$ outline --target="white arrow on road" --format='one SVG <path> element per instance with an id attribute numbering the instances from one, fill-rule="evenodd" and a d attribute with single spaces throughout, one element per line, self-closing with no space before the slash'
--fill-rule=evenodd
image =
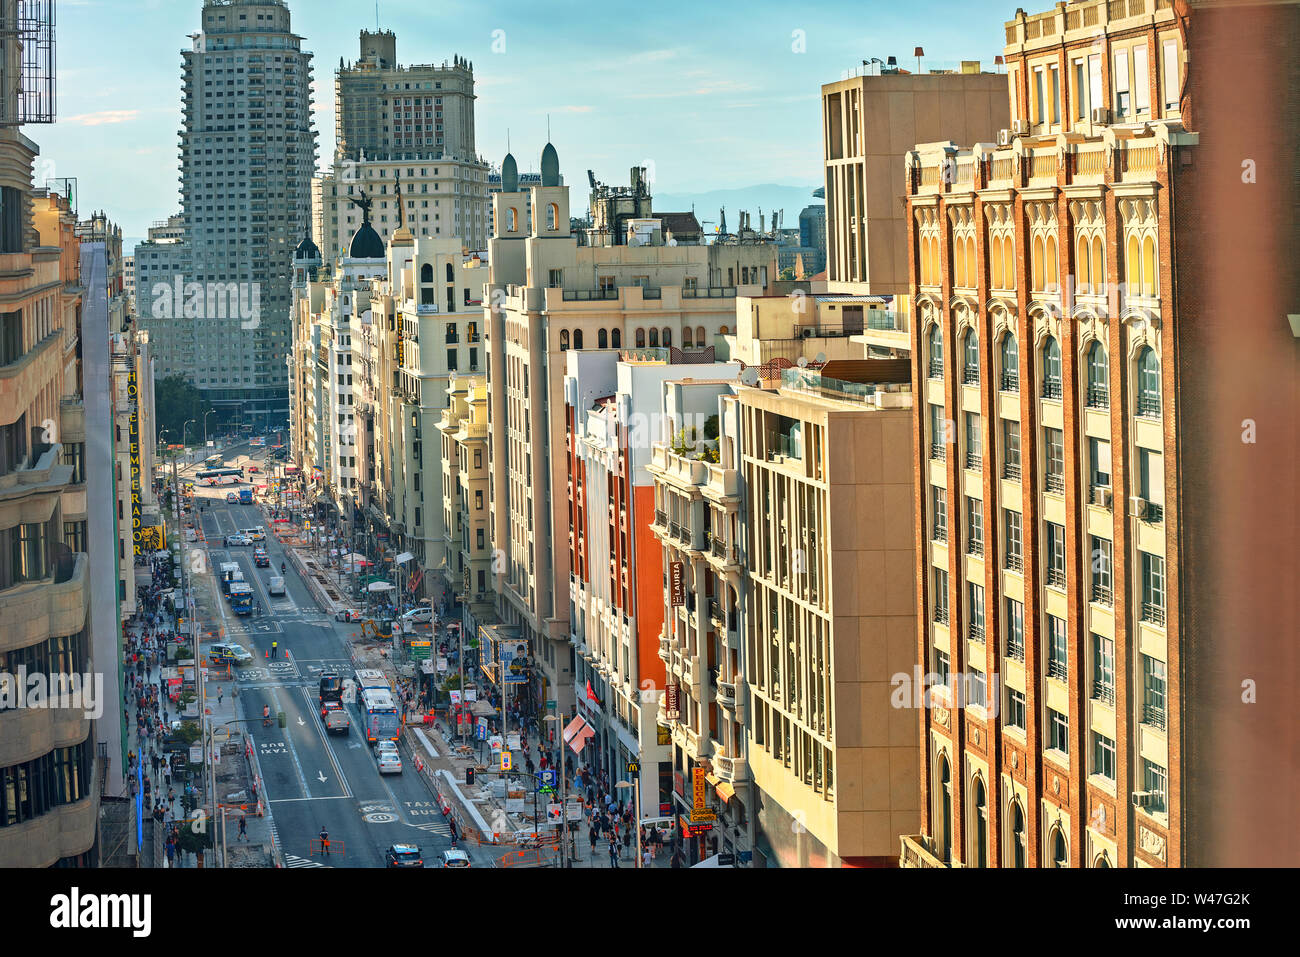
<path id="1" fill-rule="evenodd" d="M 326 783 L 327 779 L 323 772 L 318 772 L 318 778 L 321 783 Z"/>
<path id="2" fill-rule="evenodd" d="M 305 722 L 303 718 L 300 715 L 298 718 L 298 722 L 300 726 L 304 726 Z"/>

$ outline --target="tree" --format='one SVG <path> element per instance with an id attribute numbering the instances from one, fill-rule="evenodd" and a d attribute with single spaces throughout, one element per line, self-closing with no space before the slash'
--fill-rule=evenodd
<path id="1" fill-rule="evenodd" d="M 202 437 L 201 424 L 205 415 L 211 408 L 210 403 L 203 399 L 198 389 L 178 374 L 164 378 L 155 384 L 155 404 L 158 434 L 167 431 L 166 440 L 167 444 L 180 444 L 188 438 Z M 182 435 L 185 421 L 193 419 L 194 424 L 187 437 Z"/>
<path id="2" fill-rule="evenodd" d="M 795 271 L 793 267 L 786 267 L 780 271 L 778 279 L 782 281 L 791 281 L 796 279 Z"/>

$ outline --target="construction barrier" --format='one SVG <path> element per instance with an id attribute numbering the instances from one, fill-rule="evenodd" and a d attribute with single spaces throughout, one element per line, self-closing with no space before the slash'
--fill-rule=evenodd
<path id="1" fill-rule="evenodd" d="M 324 841 L 318 838 L 313 838 L 310 842 L 309 857 L 320 856 L 343 857 L 345 853 L 343 840 L 332 839 Z"/>

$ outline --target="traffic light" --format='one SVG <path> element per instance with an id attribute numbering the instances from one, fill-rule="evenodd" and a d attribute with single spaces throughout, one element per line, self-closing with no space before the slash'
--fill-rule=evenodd
<path id="1" fill-rule="evenodd" d="M 474 783 L 474 779 L 475 769 L 472 767 L 467 767 L 465 771 L 465 782 L 467 786 L 472 786 Z"/>

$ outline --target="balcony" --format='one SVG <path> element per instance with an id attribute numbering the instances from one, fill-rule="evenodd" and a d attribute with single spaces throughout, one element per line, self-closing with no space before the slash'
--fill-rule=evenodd
<path id="1" fill-rule="evenodd" d="M 965 458 L 965 470 L 978 471 L 982 470 L 982 456 L 978 453 L 967 451 Z"/>
<path id="2" fill-rule="evenodd" d="M 1166 616 L 1164 607 L 1153 603 L 1143 602 L 1141 608 L 1141 621 L 1157 625 L 1163 627 L 1166 623 Z"/>
<path id="3" fill-rule="evenodd" d="M 1007 392 L 1018 392 L 1019 386 L 1018 374 L 1014 373 L 1002 372 L 1000 379 L 1000 391 Z"/>
<path id="4" fill-rule="evenodd" d="M 946 543 L 947 537 L 946 525 L 936 525 L 933 531 L 932 540 L 938 543 Z"/>
<path id="5" fill-rule="evenodd" d="M 980 381 L 980 374 L 978 366 L 966 366 L 963 371 L 962 381 L 964 385 L 978 385 Z"/>
<path id="6" fill-rule="evenodd" d="M 949 611 L 947 605 L 935 607 L 933 614 L 933 622 L 940 624 L 947 625 L 949 621 Z"/>
<path id="7" fill-rule="evenodd" d="M 1142 723 L 1149 725 L 1163 732 L 1166 728 L 1166 713 L 1164 708 L 1150 704 L 1144 704 L 1142 714 Z"/>
<path id="8" fill-rule="evenodd" d="M 938 857 L 932 851 L 933 844 L 932 839 L 922 834 L 900 836 L 901 850 L 899 866 L 903 868 L 931 868 L 942 869 L 948 866 Z"/>
<path id="9" fill-rule="evenodd" d="M 1115 697 L 1113 684 L 1103 681 L 1094 681 L 1091 690 L 1091 698 L 1113 706 Z"/>
<path id="10" fill-rule="evenodd" d="M 982 557 L 984 552 L 982 540 L 973 538 L 967 540 L 967 546 L 966 550 L 967 554 L 977 557 Z"/>
<path id="11" fill-rule="evenodd" d="M 658 656 L 666 663 L 670 660 L 671 654 L 671 642 L 668 636 L 660 634 Z"/>
<path id="12" fill-rule="evenodd" d="M 1021 479 L 1021 467 L 1019 462 L 1013 463 L 1008 462 L 1003 465 L 1002 476 L 1004 479 L 1017 480 Z"/>
<path id="13" fill-rule="evenodd" d="M 932 443 L 930 447 L 930 460 L 942 462 L 946 460 L 946 446 L 942 443 Z"/>
<path id="14" fill-rule="evenodd" d="M 1097 583 L 1093 583 L 1090 592 L 1090 598 L 1091 602 L 1107 606 L 1113 605 L 1113 597 L 1111 587 Z"/>
<path id="15" fill-rule="evenodd" d="M 0 651 L 27 646 L 54 635 L 69 635 L 78 633 L 86 623 L 88 559 L 84 553 L 71 554 L 66 553 L 54 562 L 49 576 L 41 580 L 19 584 L 0 592 L 0 620 L 11 623 L 10 627 L 0 630 Z"/>
<path id="16" fill-rule="evenodd" d="M 1096 384 L 1090 384 L 1087 389 L 1086 398 L 1086 404 L 1088 408 L 1104 410 L 1109 409 L 1109 391 L 1107 386 Z"/>
<path id="17" fill-rule="evenodd" d="M 1044 482 L 1046 491 L 1050 493 L 1063 494 L 1065 486 L 1063 474 L 1056 472 L 1048 472 L 1045 476 Z"/>
<path id="18" fill-rule="evenodd" d="M 1019 662 L 1023 664 L 1025 660 L 1025 648 L 1022 639 L 1008 640 L 1007 651 L 1007 657 L 1012 660 Z"/>
<path id="19" fill-rule="evenodd" d="M 725 621 L 723 610 L 721 604 L 716 598 L 711 598 L 708 602 L 709 615 L 711 620 L 720 631 Z"/>
<path id="20" fill-rule="evenodd" d="M 1143 394 L 1138 396 L 1136 404 L 1136 413 L 1138 417 L 1159 420 L 1161 416 L 1161 401 L 1158 394 Z"/>
<path id="21" fill-rule="evenodd" d="M 931 359 L 928 366 L 928 377 L 934 379 L 943 379 L 943 360 Z"/>
<path id="22" fill-rule="evenodd" d="M 716 689 L 715 696 L 717 703 L 721 706 L 729 708 L 734 707 L 736 703 L 737 693 L 737 687 L 736 683 L 723 681 L 720 676 L 720 672 L 718 672 L 719 677 L 716 678 Z"/>
<path id="23" fill-rule="evenodd" d="M 968 630 L 968 636 L 970 640 L 980 644 L 984 644 L 986 638 L 985 631 L 985 627 L 983 623 L 970 623 Z"/>
<path id="24" fill-rule="evenodd" d="M 1049 567 L 1046 572 L 1046 584 L 1050 587 L 1056 588 L 1063 591 L 1066 587 L 1066 577 L 1065 570 L 1061 568 Z"/>
<path id="25" fill-rule="evenodd" d="M 1043 380 L 1041 398 L 1059 400 L 1062 398 L 1062 389 L 1061 380 L 1053 378 Z"/>
<path id="26" fill-rule="evenodd" d="M 1058 659 L 1054 659 L 1049 661 L 1047 668 L 1047 675 L 1052 678 L 1064 681 L 1068 680 L 1068 667 L 1066 662 Z"/>
<path id="27" fill-rule="evenodd" d="M 739 780 L 743 781 L 746 776 L 746 764 L 745 759 L 724 754 L 719 751 L 717 742 L 714 742 L 714 752 L 711 759 L 714 772 L 721 780 L 730 783 L 734 783 Z"/>

